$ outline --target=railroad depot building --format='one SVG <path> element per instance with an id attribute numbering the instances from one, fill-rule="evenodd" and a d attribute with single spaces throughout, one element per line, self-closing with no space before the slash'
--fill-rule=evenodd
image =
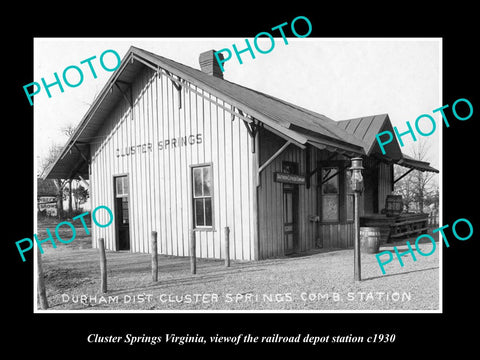
<path id="1" fill-rule="evenodd" d="M 361 217 L 381 216 L 387 195 L 391 194 L 394 186 L 393 165 L 398 164 L 412 169 L 439 172 L 428 164 L 403 155 L 396 140 L 385 146 L 386 155 L 382 155 L 374 136 L 379 132 L 393 129 L 388 114 L 338 121 L 279 99 L 225 80 L 211 49 L 199 56 L 201 71 L 135 47 L 131 47 L 68 141 L 56 161 L 47 171 L 46 178 L 80 178 L 89 182 L 92 209 L 102 205 L 111 208 L 115 216 L 112 225 L 104 228 L 92 226 L 92 241 L 95 248 L 98 238 L 104 238 L 106 249 L 150 253 L 151 231 L 158 233 L 158 253 L 188 257 L 190 231 L 195 232 L 197 257 L 224 259 L 224 227 L 230 228 L 230 259 L 255 260 L 303 252 L 315 248 L 347 248 L 353 246 L 353 195 L 349 184 L 351 157 L 363 157 L 364 190 L 359 201 Z M 98 222 L 105 224 L 110 220 L 107 211 L 98 211 Z"/>

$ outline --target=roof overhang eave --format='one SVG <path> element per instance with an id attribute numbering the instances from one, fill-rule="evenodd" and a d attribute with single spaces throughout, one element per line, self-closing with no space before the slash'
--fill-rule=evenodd
<path id="1" fill-rule="evenodd" d="M 420 161 L 412 159 L 403 158 L 395 162 L 398 165 L 409 168 L 417 170 L 424 172 L 428 172 L 439 173 L 439 172 L 440 171 L 433 167 L 427 162 Z"/>

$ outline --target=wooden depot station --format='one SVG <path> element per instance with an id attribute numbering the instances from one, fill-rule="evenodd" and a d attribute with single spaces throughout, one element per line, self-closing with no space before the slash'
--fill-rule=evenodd
<path id="1" fill-rule="evenodd" d="M 350 187 L 350 158 L 363 157 L 364 190 L 359 201 L 361 220 L 365 226 L 392 224 L 401 232 L 423 229 L 418 218 L 408 215 L 387 216 L 383 214 L 388 195 L 392 195 L 395 180 L 392 172 L 394 164 L 422 171 L 439 172 L 426 162 L 415 160 L 401 153 L 398 143 L 393 141 L 385 147 L 387 156 L 382 155 L 374 136 L 381 131 L 393 131 L 389 116 L 383 114 L 338 121 L 274 97 L 225 80 L 211 50 L 201 54 L 199 70 L 135 47 L 131 47 L 71 136 L 56 161 L 47 171 L 46 178 L 79 178 L 89 182 L 92 208 L 102 205 L 108 206 L 115 214 L 113 226 L 92 228 L 93 247 L 97 247 L 97 238 L 104 237 L 106 249 L 149 253 L 151 231 L 158 232 L 158 253 L 181 256 L 189 256 L 189 235 L 192 229 L 197 242 L 196 256 L 207 258 L 224 258 L 224 227 L 230 228 L 230 259 L 257 260 L 303 252 L 317 248 L 348 248 L 353 246 L 353 194 Z M 416 228 L 403 229 L 410 221 Z M 100 223 L 109 221 L 99 218 Z"/>

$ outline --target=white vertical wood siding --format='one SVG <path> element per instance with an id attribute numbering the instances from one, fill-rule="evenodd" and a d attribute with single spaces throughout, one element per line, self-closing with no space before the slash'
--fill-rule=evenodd
<path id="1" fill-rule="evenodd" d="M 130 252 L 150 252 L 151 231 L 155 230 L 158 234 L 158 252 L 162 254 L 189 256 L 189 230 L 192 226 L 192 192 L 191 165 L 213 163 L 213 211 L 214 231 L 196 231 L 197 256 L 205 258 L 224 258 L 224 226 L 230 226 L 230 255 L 232 259 L 250 260 L 254 258 L 253 240 L 254 234 L 252 183 L 252 156 L 250 139 L 242 120 L 235 118 L 232 122 L 229 104 L 192 84 L 182 82 L 180 109 L 178 92 L 167 75 L 145 68 L 132 85 L 134 104 L 132 115 L 129 104 L 123 98 L 108 117 L 96 140 L 91 147 L 92 160 L 91 169 L 92 208 L 106 204 L 114 213 L 114 176 L 128 174 L 129 182 Z M 103 229 L 93 225 L 93 246 L 99 237 L 105 238 L 107 249 L 116 250 L 115 237 L 115 223 Z M 187 135 L 187 145 L 165 146 L 165 140 L 177 139 Z M 108 213 L 99 209 L 97 218 L 102 225 L 108 221 Z M 125 148 L 135 146 L 135 154 L 125 155 Z M 189 135 L 195 136 L 195 145 L 188 144 Z M 163 141 L 163 150 L 159 150 L 159 141 Z M 201 134 L 201 140 L 197 140 L 197 134 Z"/>

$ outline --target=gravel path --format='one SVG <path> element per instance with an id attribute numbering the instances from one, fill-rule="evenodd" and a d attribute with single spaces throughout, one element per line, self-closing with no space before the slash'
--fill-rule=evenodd
<path id="1" fill-rule="evenodd" d="M 43 257 L 44 272 L 50 310 L 183 310 L 259 310 L 282 311 L 294 310 L 307 311 L 373 311 L 396 310 L 410 311 L 439 310 L 439 245 L 437 241 L 437 250 L 430 256 L 421 256 L 415 251 L 417 262 L 413 261 L 411 255 L 401 257 L 404 263 L 402 268 L 396 259 L 384 267 L 387 274 L 383 276 L 374 254 L 362 254 L 362 281 L 358 283 L 353 282 L 353 249 L 324 252 L 313 252 L 306 255 L 253 262 L 233 262 L 231 268 L 225 268 L 223 261 L 197 259 L 197 275 L 190 275 L 189 258 L 159 256 L 159 282 L 151 282 L 150 255 L 124 252 L 107 252 L 108 284 L 108 294 L 100 294 L 98 255 L 97 249 L 60 247 L 47 249 Z M 429 253 L 433 245 L 428 242 L 418 245 L 423 253 Z M 405 251 L 407 247 L 405 241 L 396 244 L 399 251 Z M 387 245 L 379 250 L 393 250 L 393 245 Z M 409 241 L 413 244 L 415 239 Z"/>

